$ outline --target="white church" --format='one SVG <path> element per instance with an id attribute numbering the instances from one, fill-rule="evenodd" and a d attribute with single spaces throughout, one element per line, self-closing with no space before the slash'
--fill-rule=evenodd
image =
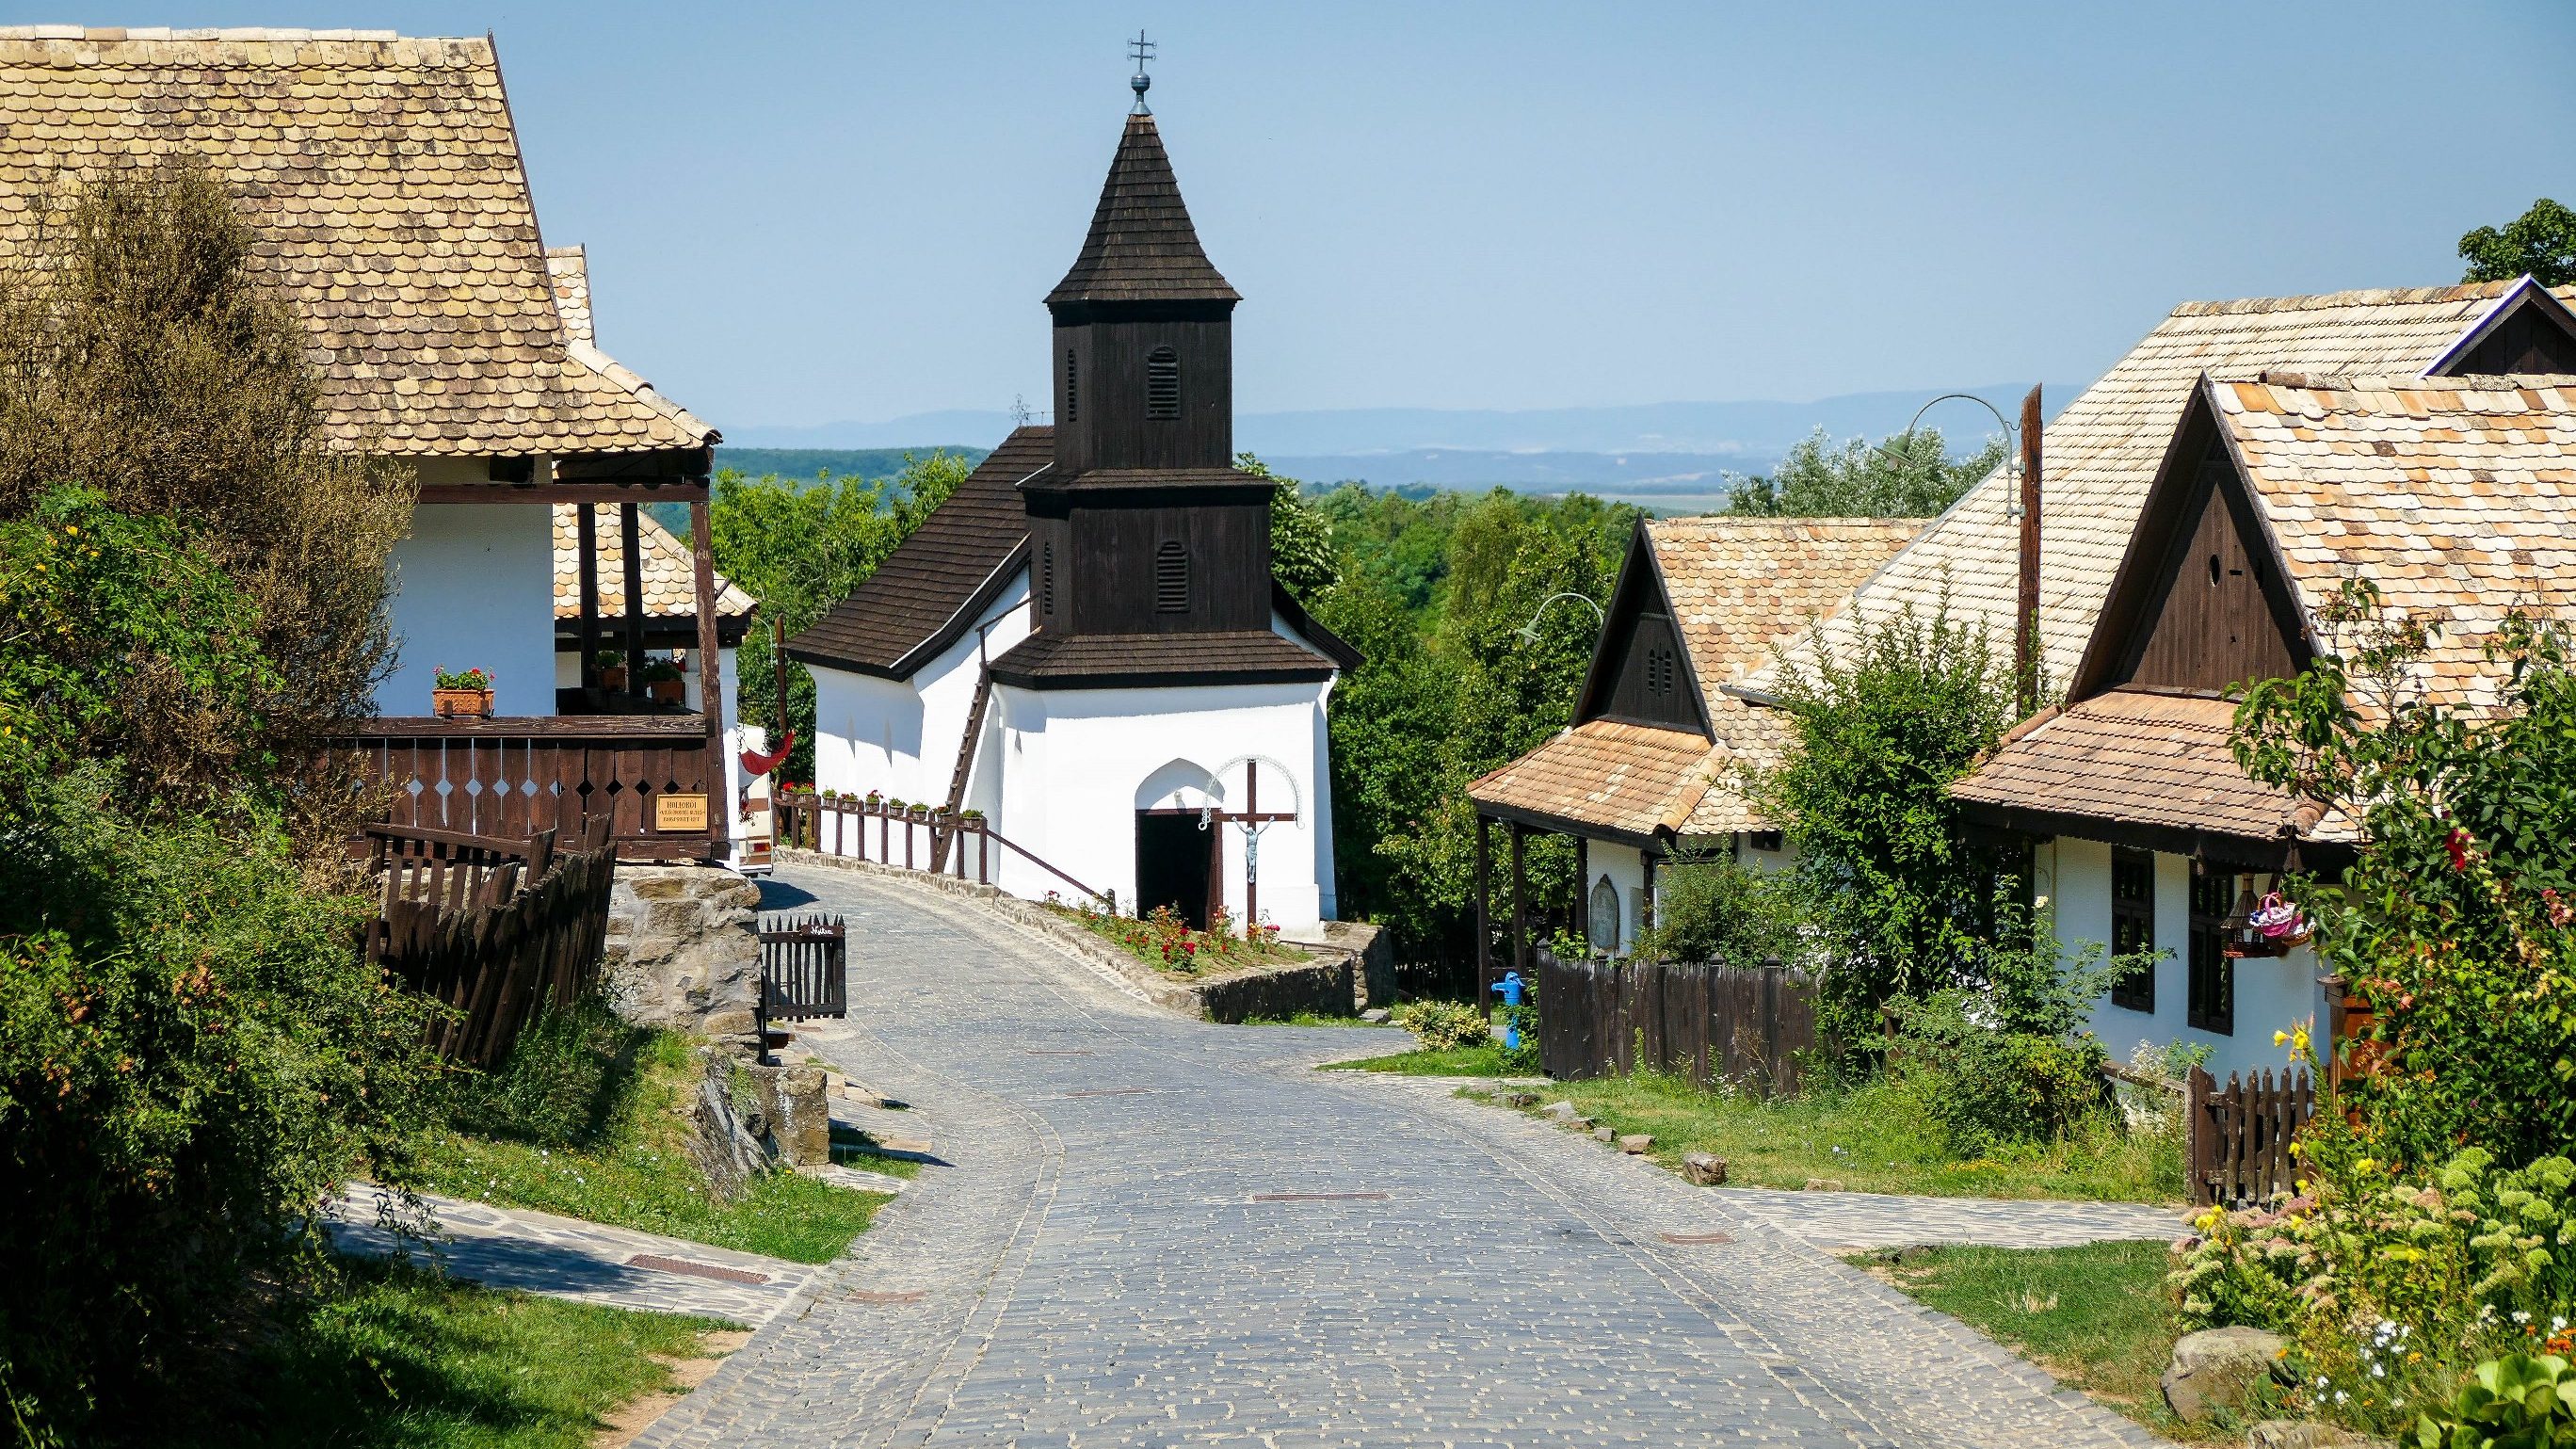
<path id="1" fill-rule="evenodd" d="M 1296 933 L 1336 914 L 1325 702 L 1353 650 L 1311 620 L 1270 574 L 1270 482 L 1232 468 L 1231 314 L 1240 297 L 1202 252 L 1139 81 L 1139 92 L 1077 261 L 1048 296 L 1056 425 L 1018 427 L 854 595 L 787 646 L 817 681 L 816 787 L 982 814 L 1001 840 L 985 863 L 999 886 L 1021 896 L 1106 894 L 1131 915 L 1166 904 L 1196 927 L 1218 910 Z"/>

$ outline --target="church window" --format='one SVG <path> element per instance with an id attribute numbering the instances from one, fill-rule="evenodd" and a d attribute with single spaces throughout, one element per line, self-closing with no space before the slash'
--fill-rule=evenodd
<path id="1" fill-rule="evenodd" d="M 1176 420 L 1180 414 L 1180 369 L 1177 354 L 1170 346 L 1153 348 L 1146 360 L 1147 382 L 1147 417 L 1156 420 Z"/>
<path id="2" fill-rule="evenodd" d="M 1042 615 L 1051 617 L 1055 612 L 1055 597 L 1052 541 L 1047 541 L 1041 545 L 1040 572 L 1040 608 Z"/>
<path id="3" fill-rule="evenodd" d="M 1184 613 L 1190 608 L 1190 561 L 1184 545 L 1176 540 L 1166 540 L 1158 546 L 1155 563 L 1155 609 L 1162 613 Z"/>
<path id="4" fill-rule="evenodd" d="M 1068 346 L 1065 354 L 1064 421 L 1069 424 L 1078 420 L 1078 372 L 1076 351 Z"/>

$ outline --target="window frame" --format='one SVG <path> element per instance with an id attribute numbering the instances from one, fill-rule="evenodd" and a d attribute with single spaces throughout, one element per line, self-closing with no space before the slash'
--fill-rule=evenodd
<path id="1" fill-rule="evenodd" d="M 2190 1028 L 2233 1036 L 2233 961 L 2225 955 L 2225 918 L 2234 908 L 2235 873 L 2196 870 L 2192 878 L 2186 1023 Z"/>
<path id="2" fill-rule="evenodd" d="M 2127 847 L 2113 847 L 2110 888 L 2111 929 L 2110 954 L 2115 957 L 2155 948 L 2155 919 L 2157 900 L 2157 861 L 2154 853 Z M 2156 1009 L 2155 964 L 2151 961 L 2112 978 L 2107 996 L 2115 1007 L 2152 1014 Z M 2124 890 L 2124 885 L 2143 886 L 2135 891 Z"/>
<path id="3" fill-rule="evenodd" d="M 1146 354 L 1145 417 L 1150 421 L 1178 421 L 1182 412 L 1182 394 L 1180 360 L 1177 350 L 1169 345 L 1159 345 Z"/>
<path id="4" fill-rule="evenodd" d="M 1158 614 L 1187 614 L 1191 607 L 1191 562 L 1187 545 L 1180 540 L 1168 538 L 1158 544 L 1155 556 L 1154 591 L 1154 611 Z"/>

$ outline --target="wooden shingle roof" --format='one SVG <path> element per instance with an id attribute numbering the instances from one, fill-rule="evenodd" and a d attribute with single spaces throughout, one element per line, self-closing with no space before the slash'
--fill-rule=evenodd
<path id="1" fill-rule="evenodd" d="M 304 321 L 333 440 L 390 455 L 612 454 L 704 448 L 717 434 L 566 328 L 550 278 L 513 122 L 490 40 L 405 38 L 378 31 L 98 29 L 18 25 L 0 31 L 0 269 L 19 261 L 47 212 L 71 198 L 60 182 L 129 157 L 200 157 L 241 207 L 258 240 L 253 263 Z"/>
<path id="2" fill-rule="evenodd" d="M 1014 430 L 850 596 L 788 642 L 788 656 L 803 662 L 839 666 L 888 677 L 906 674 L 975 623 L 970 606 L 984 601 L 1001 580 L 1004 566 L 1020 552 L 1027 538 L 1026 510 L 1018 485 L 1053 465 L 1052 428 L 1025 425 Z"/>
<path id="3" fill-rule="evenodd" d="M 649 618 L 695 617 L 695 561 L 691 550 L 648 513 L 638 509 L 638 544 L 643 586 L 643 613 Z M 613 624 L 625 614 L 623 532 L 619 508 L 594 506 L 594 549 L 600 618 Z M 559 620 L 580 618 L 580 596 L 577 504 L 552 505 L 554 614 Z M 747 592 L 718 573 L 714 577 L 717 612 L 721 618 L 750 614 L 757 602 Z"/>
<path id="4" fill-rule="evenodd" d="M 1697 733 L 1594 719 L 1568 730 L 1472 783 L 1469 794 L 1482 808 L 1547 828 L 1582 827 L 1587 831 L 1640 844 L 1682 827 L 1716 778 L 1723 756 Z"/>
<path id="5" fill-rule="evenodd" d="M 1027 687 L 1143 687 L 1174 683 L 1264 683 L 1325 681 L 1337 673 L 1337 665 L 1312 648 L 1270 630 L 1071 635 L 1042 631 L 1028 636 L 991 663 L 991 676 L 999 683 Z"/>
<path id="6" fill-rule="evenodd" d="M 2244 375 L 2269 367 L 2326 373 L 2416 374 L 2432 366 L 2511 293 L 2516 283 L 2494 283 L 2184 304 L 2063 410 L 2044 433 L 2040 631 L 2047 677 L 2062 688 L 2072 677 L 2182 408 L 2203 373 Z M 1951 619 L 1984 624 L 1999 651 L 2011 648 L 2019 566 L 2018 521 L 2009 514 L 2015 483 L 1999 468 L 1858 588 L 1825 629 L 1828 649 L 1846 645 L 1861 632 L 1911 608 L 1927 618 L 1946 599 Z M 1777 665 L 1755 671 L 1746 684 L 1759 691 L 1777 687 Z M 1811 667 L 1813 655 L 1802 641 L 1787 652 L 1792 665 Z"/>
<path id="7" fill-rule="evenodd" d="M 1130 114 L 1087 235 L 1075 264 L 1044 300 L 1049 306 L 1097 302 L 1180 301 L 1236 302 L 1240 297 L 1207 258 L 1197 237 L 1152 115 Z"/>

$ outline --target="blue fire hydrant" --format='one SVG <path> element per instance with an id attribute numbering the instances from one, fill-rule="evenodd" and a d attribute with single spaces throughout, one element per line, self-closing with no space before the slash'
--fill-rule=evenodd
<path id="1" fill-rule="evenodd" d="M 1522 1006 L 1526 987 L 1516 971 L 1511 971 L 1492 988 L 1500 993 L 1507 1011 L 1505 1043 L 1507 1050 L 1518 1051 L 1521 1045 L 1516 1014 L 1507 1010 Z"/>

